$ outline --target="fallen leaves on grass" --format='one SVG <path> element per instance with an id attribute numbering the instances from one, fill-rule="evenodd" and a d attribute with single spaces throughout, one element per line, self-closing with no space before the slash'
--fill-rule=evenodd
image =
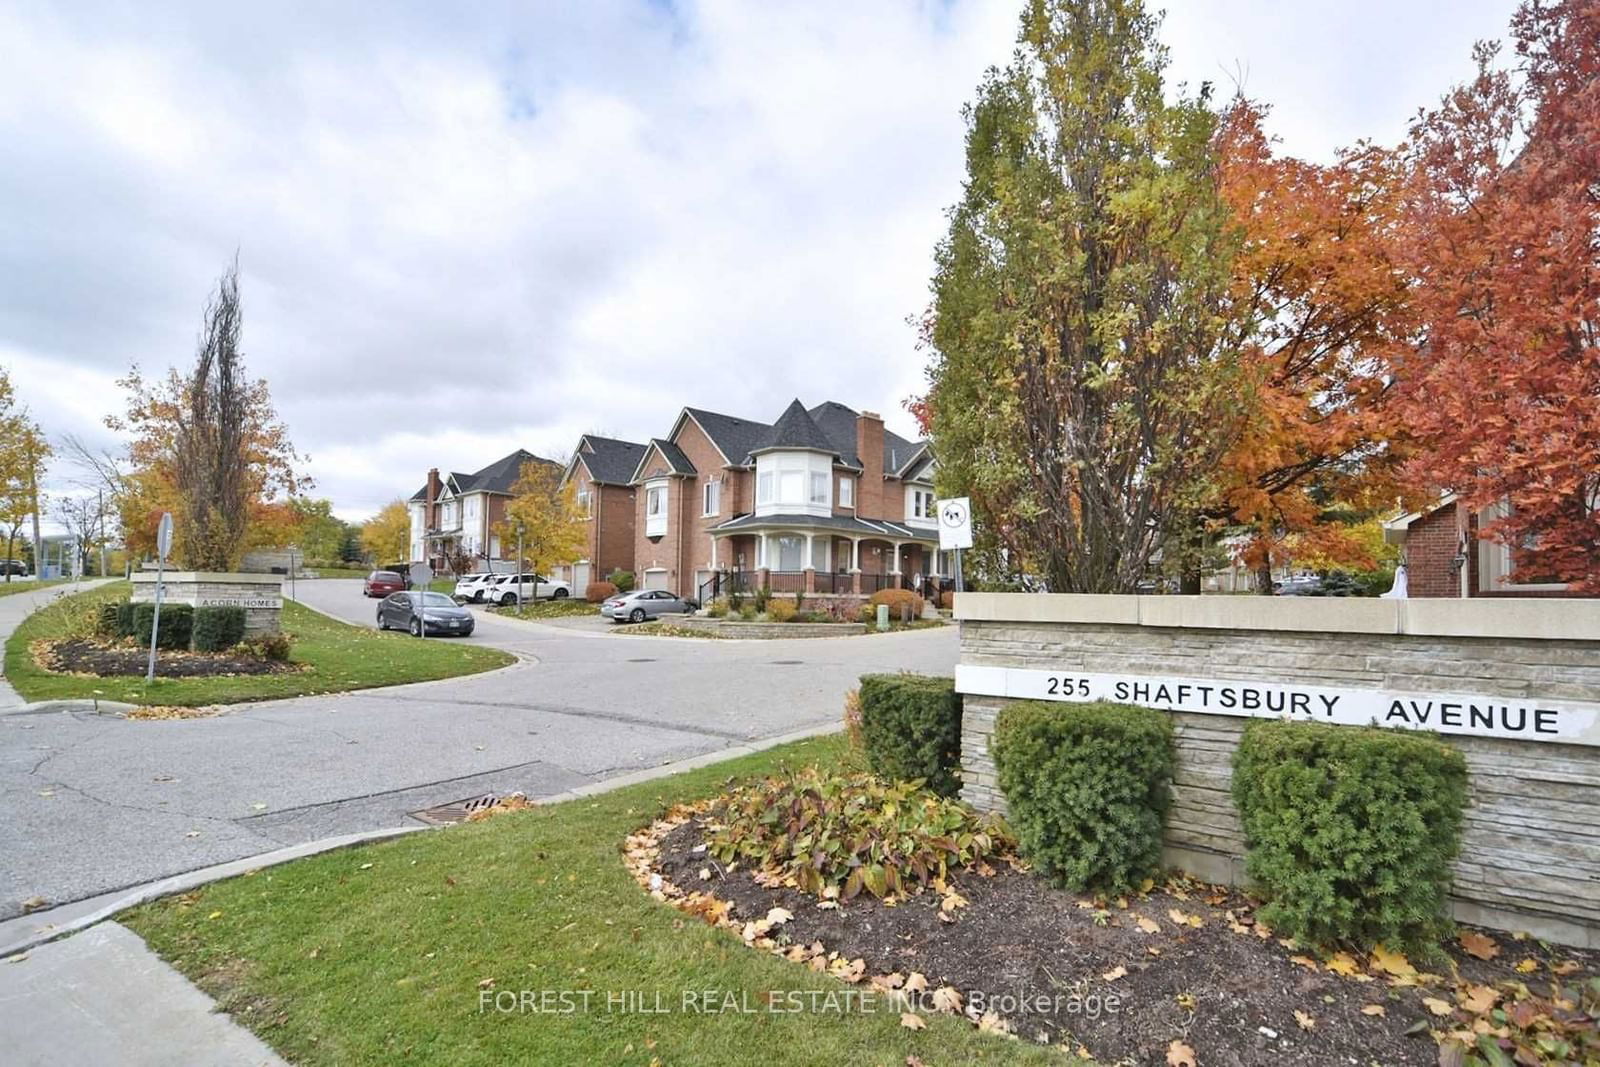
<path id="1" fill-rule="evenodd" d="M 1531 974 L 1536 972 L 1539 968 L 1539 964 L 1538 960 L 1532 957 L 1526 957 L 1514 966 L 1514 970 L 1520 974 Z"/>
<path id="2" fill-rule="evenodd" d="M 1432 997 L 1423 997 L 1423 1004 L 1433 1015 L 1442 1017 L 1450 1015 L 1454 1009 L 1453 1005 L 1446 1001 Z"/>
<path id="3" fill-rule="evenodd" d="M 1169 1045 L 1166 1055 L 1166 1062 L 1169 1067 L 1197 1067 L 1197 1062 L 1195 1050 L 1183 1041 L 1174 1039 Z"/>
<path id="4" fill-rule="evenodd" d="M 1294 1009 L 1293 1014 L 1299 1027 L 1303 1030 L 1310 1031 L 1315 1029 L 1316 1025 L 1316 1019 L 1308 1013 L 1298 1009 Z"/>
<path id="5" fill-rule="evenodd" d="M 1119 965 L 1101 975 L 1102 979 L 1108 982 L 1112 982 L 1126 976 L 1128 972 L 1125 966 Z"/>
<path id="6" fill-rule="evenodd" d="M 901 1026 L 912 1030 L 922 1030 L 926 1028 L 926 1022 L 922 1017 L 912 1012 L 903 1012 L 900 1017 Z"/>
<path id="7" fill-rule="evenodd" d="M 1136 923 L 1139 929 L 1147 934 L 1156 934 L 1160 932 L 1161 928 L 1158 923 L 1145 916 L 1141 915 L 1136 918 Z"/>
<path id="8" fill-rule="evenodd" d="M 1327 961 L 1326 966 L 1329 972 L 1352 978 L 1358 981 L 1372 981 L 1373 977 L 1363 972 L 1359 963 L 1350 953 L 1341 951 L 1336 953 Z"/>
<path id="9" fill-rule="evenodd" d="M 1369 1016 L 1386 1016 L 1386 1007 L 1381 1004 L 1373 1003 L 1362 1006 L 1360 1010 L 1361 1014 Z"/>

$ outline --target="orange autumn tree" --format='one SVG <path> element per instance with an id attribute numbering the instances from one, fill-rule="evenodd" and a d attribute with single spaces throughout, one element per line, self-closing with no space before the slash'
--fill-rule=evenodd
<path id="1" fill-rule="evenodd" d="M 1405 411 L 1421 447 L 1409 469 L 1424 484 L 1455 491 L 1467 507 L 1494 516 L 1478 533 L 1513 548 L 1513 580 L 1566 581 L 1577 592 L 1600 594 L 1600 0 L 1524 1 L 1512 22 L 1515 62 L 1503 65 L 1498 45 L 1477 46 L 1477 76 L 1417 118 L 1406 158 L 1412 170 L 1405 243 L 1421 325 L 1412 345 L 1397 352 L 1406 377 Z"/>
<path id="2" fill-rule="evenodd" d="M 1262 128 L 1264 108 L 1238 97 L 1225 114 L 1217 136 L 1221 193 L 1242 233 L 1228 321 L 1241 355 L 1249 400 L 1234 443 L 1220 465 L 1217 497 L 1199 518 L 1211 528 L 1242 525 L 1251 531 L 1243 561 L 1259 570 L 1283 559 L 1289 550 L 1358 569 L 1374 565 L 1369 541 L 1334 515 L 1364 514 L 1393 503 L 1403 448 L 1391 366 L 1383 355 L 1390 340 L 1408 329 L 1408 280 L 1392 253 L 1391 236 L 1402 205 L 1400 170 L 1393 154 L 1362 144 L 1324 165 L 1275 154 Z"/>

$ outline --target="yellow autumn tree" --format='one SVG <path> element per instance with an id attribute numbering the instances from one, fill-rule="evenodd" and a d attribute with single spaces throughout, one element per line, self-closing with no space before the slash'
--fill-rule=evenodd
<path id="1" fill-rule="evenodd" d="M 546 574 L 555 565 L 581 557 L 585 542 L 584 517 L 578 505 L 575 484 L 561 488 L 562 467 L 547 461 L 529 461 L 523 465 L 513 489 L 513 499 L 507 504 L 505 519 L 493 529 L 500 541 L 502 555 L 515 554 L 520 539 L 523 568 Z"/>
<path id="2" fill-rule="evenodd" d="M 370 555 L 374 564 L 379 566 L 407 559 L 409 555 L 410 529 L 410 513 L 405 501 L 397 499 L 387 504 L 375 515 L 362 524 L 360 534 L 360 540 L 363 550 Z"/>

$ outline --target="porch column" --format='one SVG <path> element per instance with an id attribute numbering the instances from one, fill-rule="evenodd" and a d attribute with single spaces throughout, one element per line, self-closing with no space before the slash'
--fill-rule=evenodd
<path id="1" fill-rule="evenodd" d="M 757 588 L 767 588 L 770 583 L 769 577 L 771 568 L 771 547 L 768 533 L 764 531 L 759 535 L 759 559 L 756 583 Z"/>
<path id="2" fill-rule="evenodd" d="M 713 533 L 710 538 L 710 551 L 709 568 L 712 572 L 716 572 L 717 568 L 717 549 L 718 537 Z"/>
<path id="3" fill-rule="evenodd" d="M 891 566 L 890 575 L 900 576 L 900 562 L 901 550 L 904 542 L 896 541 L 893 544 L 893 558 Z"/>
<path id="4" fill-rule="evenodd" d="M 814 533 L 806 532 L 805 557 L 803 562 L 804 586 L 806 594 L 815 594 Z"/>
<path id="5" fill-rule="evenodd" d="M 851 565 L 850 572 L 860 574 L 860 542 L 861 538 L 857 537 L 850 538 L 852 544 Z"/>

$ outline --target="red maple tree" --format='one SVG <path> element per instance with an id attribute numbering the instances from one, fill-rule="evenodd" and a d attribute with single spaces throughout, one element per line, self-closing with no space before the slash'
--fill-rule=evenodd
<path id="1" fill-rule="evenodd" d="M 1498 45 L 1477 46 L 1477 76 L 1417 118 L 1405 153 L 1411 178 L 1400 247 L 1414 281 L 1411 300 L 1422 327 L 1410 345 L 1392 355 L 1401 375 L 1408 429 L 1420 448 L 1408 467 L 1413 476 L 1434 487 L 1454 490 L 1467 507 L 1491 516 L 1479 533 L 1513 548 L 1513 581 L 1565 581 L 1576 592 L 1600 593 L 1600 0 L 1525 0 L 1512 22 L 1515 61 L 1503 63 Z"/>

